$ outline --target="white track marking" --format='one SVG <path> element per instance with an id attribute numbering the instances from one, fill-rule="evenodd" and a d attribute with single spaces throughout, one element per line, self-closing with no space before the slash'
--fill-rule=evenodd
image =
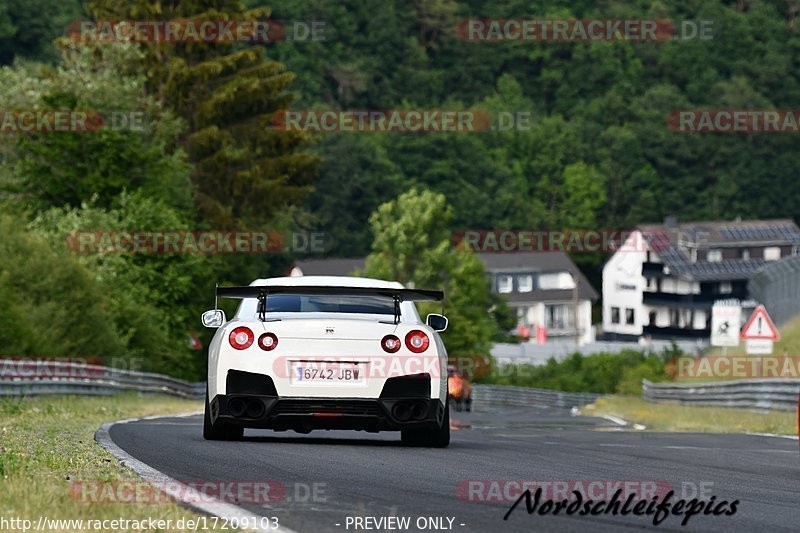
<path id="1" fill-rule="evenodd" d="M 747 432 L 746 434 L 749 435 L 765 437 L 769 437 L 786 439 L 793 440 L 798 440 L 798 436 L 787 435 L 783 435 L 768 433 Z"/>
<path id="2" fill-rule="evenodd" d="M 184 418 L 204 414 L 200 412 L 191 412 L 173 415 L 160 415 L 129 419 L 104 424 L 95 432 L 95 440 L 124 465 L 132 469 L 142 478 L 167 495 L 171 497 L 179 504 L 188 506 L 206 514 L 230 520 L 235 519 L 241 522 L 260 524 L 262 517 L 238 506 L 216 500 L 206 495 L 201 496 L 197 490 L 172 478 L 128 454 L 113 441 L 110 436 L 110 430 L 114 425 L 140 421 L 170 418 Z M 298 533 L 284 526 L 276 528 L 246 528 L 250 531 L 277 533 Z M 181 496 L 189 501 L 181 501 Z M 200 500 L 212 500 L 202 502 Z"/>
<path id="3" fill-rule="evenodd" d="M 633 424 L 621 418 L 610 415 L 601 415 L 601 417 L 614 423 L 621 427 L 625 427 L 629 426 L 638 431 L 645 430 L 646 426 L 639 424 Z"/>

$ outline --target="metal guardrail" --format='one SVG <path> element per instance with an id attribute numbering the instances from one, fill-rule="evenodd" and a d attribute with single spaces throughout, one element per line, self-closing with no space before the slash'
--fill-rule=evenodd
<path id="1" fill-rule="evenodd" d="M 800 379 L 743 379 L 730 381 L 694 384 L 690 383 L 654 383 L 643 379 L 643 399 L 653 402 L 674 402 L 686 404 L 772 410 L 797 410 L 800 388 Z"/>
<path id="2" fill-rule="evenodd" d="M 117 369 L 103 366 L 69 361 L 0 359 L 0 396 L 16 396 L 54 394 L 109 395 L 127 391 L 158 393 L 187 398 L 202 398 L 205 392 L 205 382 L 193 383 L 160 374 Z"/>
<path id="3" fill-rule="evenodd" d="M 513 406 L 524 407 L 561 407 L 566 408 L 579 407 L 593 402 L 602 395 L 589 393 L 575 393 L 523 387 L 488 385 L 473 385 L 473 403 L 480 404 Z"/>
<path id="4" fill-rule="evenodd" d="M 186 398 L 198 399 L 204 396 L 205 382 L 193 383 L 159 374 L 118 369 L 74 362 L 0 359 L 0 396 L 23 396 L 53 394 L 108 395 L 129 391 L 164 394 Z M 648 401 L 772 410 L 793 410 L 797 408 L 800 391 L 800 379 L 745 379 L 731 381 L 707 383 L 654 383 L 643 379 L 643 398 Z M 473 403 L 491 406 L 544 407 L 570 408 L 594 402 L 601 394 L 564 392 L 533 388 L 475 384 L 473 388 Z"/>
<path id="5" fill-rule="evenodd" d="M 205 391 L 205 382 L 193 383 L 159 374 L 117 369 L 96 365 L 74 362 L 0 359 L 0 396 L 22 396 L 56 394 L 97 395 L 112 395 L 120 392 L 131 391 L 150 393 L 159 393 L 186 398 L 203 398 Z M 569 408 L 590 403 L 599 398 L 598 394 L 560 392 L 550 390 L 508 386 L 485 385 L 475 384 L 473 388 L 473 401 L 479 404 L 527 407 L 560 407 Z"/>

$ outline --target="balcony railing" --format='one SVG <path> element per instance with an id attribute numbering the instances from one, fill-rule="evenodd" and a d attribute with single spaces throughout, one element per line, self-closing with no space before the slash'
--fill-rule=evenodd
<path id="1" fill-rule="evenodd" d="M 651 325 L 643 326 L 643 334 L 652 338 L 663 339 L 679 338 L 688 339 L 704 339 L 710 337 L 710 329 L 699 329 L 675 327 L 674 326 L 660 327 Z"/>
<path id="2" fill-rule="evenodd" d="M 746 299 L 747 295 L 745 291 L 734 291 L 724 294 L 703 293 L 699 294 L 679 294 L 660 292 L 649 292 L 645 291 L 643 294 L 643 303 L 647 305 L 656 306 L 665 306 L 689 308 L 708 308 L 712 306 L 714 301 L 733 298 L 742 299 Z"/>

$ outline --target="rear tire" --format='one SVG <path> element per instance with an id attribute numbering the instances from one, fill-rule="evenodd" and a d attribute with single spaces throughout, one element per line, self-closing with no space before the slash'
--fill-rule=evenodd
<path id="1" fill-rule="evenodd" d="M 450 441 L 449 402 L 445 402 L 445 410 L 441 426 L 434 429 L 413 429 L 401 430 L 401 439 L 403 443 L 410 446 L 443 448 L 448 446 Z"/>
<path id="2" fill-rule="evenodd" d="M 208 440 L 229 441 L 242 439 L 244 428 L 223 423 L 218 420 L 216 424 L 212 424 L 210 413 L 210 408 L 209 404 L 208 391 L 206 391 L 204 414 L 203 435 L 203 439 Z"/>

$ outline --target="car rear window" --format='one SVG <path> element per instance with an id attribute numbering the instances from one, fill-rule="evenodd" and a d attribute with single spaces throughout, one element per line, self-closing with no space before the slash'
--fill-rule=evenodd
<path id="1" fill-rule="evenodd" d="M 394 315 L 394 303 L 392 298 L 380 296 L 350 296 L 281 294 L 267 297 L 267 313 L 344 313 Z M 256 315 L 257 299 L 245 299 L 238 315 Z"/>

